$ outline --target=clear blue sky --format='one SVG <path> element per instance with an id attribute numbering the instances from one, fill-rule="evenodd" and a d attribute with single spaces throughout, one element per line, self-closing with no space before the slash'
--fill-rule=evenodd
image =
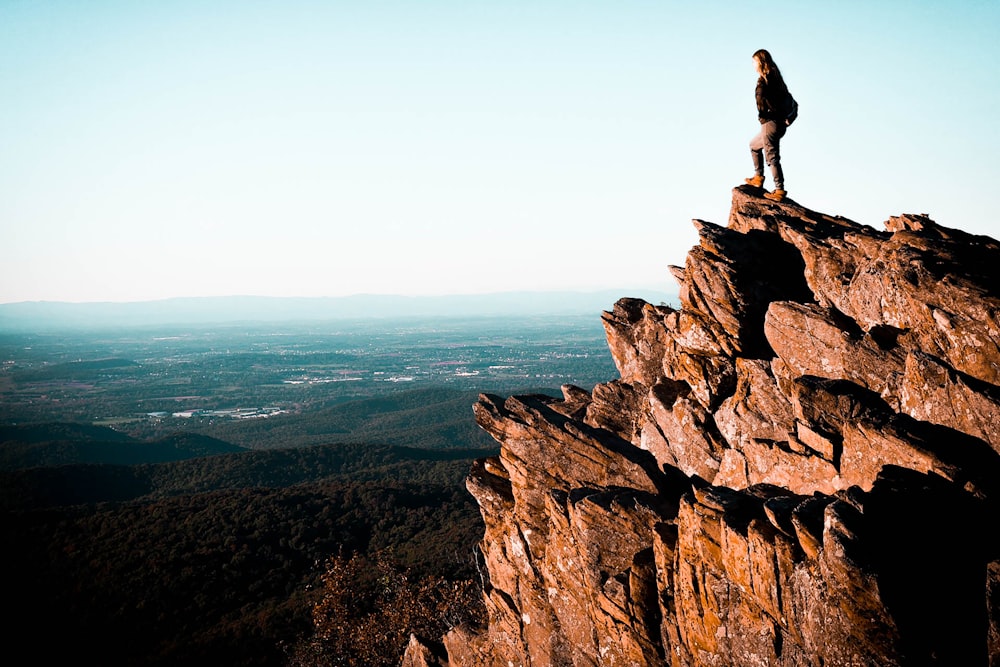
<path id="1" fill-rule="evenodd" d="M 769 48 L 800 104 L 800 118 L 783 141 L 786 189 L 802 205 L 877 227 L 891 215 L 925 212 L 942 224 L 997 237 L 1000 176 L 1000 1 L 870 2 L 469 1 L 185 2 L 0 0 L 0 301 L 127 301 L 209 295 L 335 296 L 360 293 L 443 294 L 505 291 L 621 288 L 623 296 L 676 287 L 669 271 L 697 241 L 692 218 L 726 224 L 732 189 L 752 172 L 747 143 L 755 130 L 753 50 Z"/>

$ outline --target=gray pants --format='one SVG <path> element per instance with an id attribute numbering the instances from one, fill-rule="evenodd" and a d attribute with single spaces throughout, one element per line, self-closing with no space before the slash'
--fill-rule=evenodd
<path id="1" fill-rule="evenodd" d="M 764 176 L 764 159 L 770 165 L 774 182 L 774 188 L 779 191 L 784 189 L 783 173 L 780 160 L 780 140 L 787 128 L 784 122 L 769 120 L 762 124 L 760 132 L 752 138 L 749 144 L 753 160 L 755 175 Z"/>

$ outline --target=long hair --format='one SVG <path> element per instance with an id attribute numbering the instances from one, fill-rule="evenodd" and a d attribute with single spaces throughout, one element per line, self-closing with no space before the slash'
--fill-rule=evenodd
<path id="1" fill-rule="evenodd" d="M 779 69 L 775 63 L 770 53 L 765 49 L 760 49 L 753 54 L 753 58 L 759 63 L 761 75 L 765 81 L 770 82 L 773 76 L 774 81 L 783 82 L 783 78 Z"/>

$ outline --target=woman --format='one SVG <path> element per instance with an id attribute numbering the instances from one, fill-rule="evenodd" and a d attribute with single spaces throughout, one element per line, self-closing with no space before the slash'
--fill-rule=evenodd
<path id="1" fill-rule="evenodd" d="M 770 165 L 774 182 L 774 191 L 763 193 L 766 198 L 776 201 L 782 201 L 786 195 L 780 157 L 780 140 L 790 123 L 788 119 L 794 102 L 781 75 L 780 71 L 767 50 L 762 49 L 755 52 L 753 56 L 758 76 L 756 88 L 756 101 L 759 121 L 761 126 L 760 131 L 749 143 L 755 171 L 754 177 L 745 179 L 747 183 L 755 187 L 762 187 L 764 182 L 764 160 Z"/>

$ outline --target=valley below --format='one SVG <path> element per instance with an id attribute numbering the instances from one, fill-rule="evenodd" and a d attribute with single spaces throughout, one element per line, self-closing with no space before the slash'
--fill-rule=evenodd
<path id="1" fill-rule="evenodd" d="M 221 664 L 397 664 L 411 630 L 430 637 L 457 623 L 475 623 L 483 611 L 475 545 L 483 536 L 482 518 L 464 483 L 474 460 L 497 452 L 497 443 L 476 425 L 471 408 L 481 392 L 557 394 L 564 383 L 589 388 L 615 374 L 599 315 L 522 317 L 416 318 L 72 329 L 0 332 L 0 495 L 16 637 L 49 636 L 56 642 L 14 642 L 39 661 L 54 659 L 68 641 L 78 656 L 105 664 L 158 665 L 212 661 Z"/>

